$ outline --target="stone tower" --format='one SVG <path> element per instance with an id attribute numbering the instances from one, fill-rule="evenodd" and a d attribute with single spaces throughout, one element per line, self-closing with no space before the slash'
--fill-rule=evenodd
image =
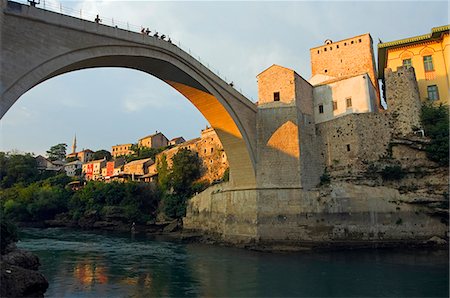
<path id="1" fill-rule="evenodd" d="M 334 42 L 328 39 L 326 40 L 324 45 L 316 47 L 310 49 L 312 76 L 319 75 L 335 78 L 342 78 L 367 73 L 377 93 L 378 101 L 377 99 L 378 108 L 382 110 L 380 99 L 378 80 L 376 72 L 373 44 L 371 37 L 369 33 Z"/>
<path id="2" fill-rule="evenodd" d="M 316 141 L 313 108 L 313 87 L 293 70 L 277 65 L 273 65 L 257 76 L 258 84 L 257 139 L 257 166 L 256 175 L 258 187 L 269 188 L 286 188 L 309 189 L 317 185 L 322 169 L 318 167 L 315 146 Z"/>
<path id="3" fill-rule="evenodd" d="M 415 72 L 413 67 L 402 67 L 397 67 L 397 71 L 393 71 L 389 68 L 385 69 L 385 80 L 384 85 L 386 97 L 387 108 L 389 115 L 391 125 L 394 135 L 405 136 L 413 132 L 413 131 L 421 128 L 420 116 L 421 110 L 421 104 L 418 86 L 416 79 Z"/>

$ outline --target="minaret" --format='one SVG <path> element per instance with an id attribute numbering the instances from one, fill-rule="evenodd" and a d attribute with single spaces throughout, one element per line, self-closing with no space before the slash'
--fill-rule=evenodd
<path id="1" fill-rule="evenodd" d="M 72 154 L 76 153 L 76 134 L 75 134 L 72 147 Z"/>

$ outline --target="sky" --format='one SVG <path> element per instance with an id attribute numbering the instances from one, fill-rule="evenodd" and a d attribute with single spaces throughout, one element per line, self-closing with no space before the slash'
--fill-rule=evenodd
<path id="1" fill-rule="evenodd" d="M 236 88 L 253 102 L 257 102 L 257 85 L 256 76 L 272 64 L 277 64 L 293 69 L 304 78 L 309 79 L 311 75 L 309 49 L 323 44 L 326 39 L 337 41 L 370 32 L 376 49 L 379 39 L 385 42 L 428 33 L 434 27 L 449 24 L 448 2 L 392 1 L 292 1 L 286 2 L 254 1 L 243 2 L 231 1 L 71 1 L 41 0 L 38 7 L 57 8 L 62 6 L 66 14 L 80 14 L 86 19 L 97 14 L 108 24 L 114 23 L 124 27 L 127 22 L 132 30 L 139 31 L 141 26 L 168 35 L 178 44 L 229 82 L 233 81 Z M 112 145 L 127 143 L 136 143 L 139 138 L 158 131 L 163 132 L 169 139 L 180 136 L 189 139 L 197 137 L 209 123 L 187 99 L 162 81 L 145 73 L 134 70 L 115 68 L 98 68 L 72 72 L 55 77 L 36 86 L 20 97 L 0 121 L 0 151 L 30 152 L 43 155 L 53 145 L 66 142 L 69 153 L 75 133 L 77 138 L 77 149 L 110 150 Z"/>

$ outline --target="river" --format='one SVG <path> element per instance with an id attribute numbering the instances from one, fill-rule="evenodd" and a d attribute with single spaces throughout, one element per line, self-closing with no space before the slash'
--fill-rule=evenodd
<path id="1" fill-rule="evenodd" d="M 42 265 L 39 270 L 48 278 L 50 286 L 45 297 L 158 297 L 162 296 L 179 297 L 187 296 L 204 297 L 360 297 L 449 297 L 449 255 L 447 251 L 407 250 L 365 250 L 299 253 L 266 253 L 200 244 L 186 244 L 154 238 L 102 232 L 83 231 L 60 228 L 42 229 L 27 228 L 22 230 L 19 247 L 33 252 L 39 256 Z"/>

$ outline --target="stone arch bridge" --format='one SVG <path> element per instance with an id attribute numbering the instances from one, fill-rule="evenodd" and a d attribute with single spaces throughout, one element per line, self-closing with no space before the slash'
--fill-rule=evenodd
<path id="1" fill-rule="evenodd" d="M 1 0 L 0 27 L 0 91 L 1 95 L 0 106 L 0 119 L 13 104 L 26 92 L 43 81 L 62 74 L 77 70 L 99 67 L 122 67 L 143 71 L 162 80 L 185 96 L 203 115 L 216 131 L 227 154 L 230 166 L 230 180 L 233 188 L 244 188 L 255 187 L 256 121 L 256 105 L 250 101 L 194 58 L 173 44 L 157 38 L 88 21 L 5 0 Z"/>

